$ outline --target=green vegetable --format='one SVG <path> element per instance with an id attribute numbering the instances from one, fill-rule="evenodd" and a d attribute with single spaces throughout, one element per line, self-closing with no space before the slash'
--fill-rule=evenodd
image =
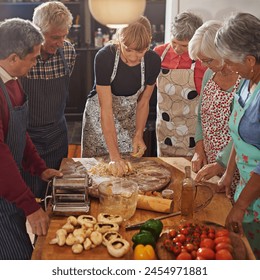
<path id="1" fill-rule="evenodd" d="M 162 231 L 163 227 L 163 223 L 159 220 L 157 220 L 151 219 L 147 221 L 140 227 L 140 231 L 146 230 L 144 231 L 150 231 L 154 237 L 155 239 L 155 241 L 157 241 Z"/>
<path id="2" fill-rule="evenodd" d="M 147 245 L 148 244 L 153 245 L 151 246 L 155 247 L 156 241 L 153 235 L 150 231 L 143 230 L 133 235 L 132 240 L 134 244 L 134 247 L 139 244 Z"/>

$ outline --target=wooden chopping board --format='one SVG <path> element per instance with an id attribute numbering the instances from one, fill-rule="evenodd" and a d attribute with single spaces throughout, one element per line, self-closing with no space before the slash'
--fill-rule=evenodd
<path id="1" fill-rule="evenodd" d="M 124 159 L 130 162 L 134 171 L 130 174 L 125 176 L 124 179 L 128 179 L 133 181 L 137 183 L 141 192 L 154 191 L 159 191 L 166 187 L 170 183 L 171 179 L 171 166 L 166 163 L 164 163 L 158 159 L 156 160 L 144 158 L 136 158 L 129 156 L 125 156 Z M 91 180 L 91 185 L 88 189 L 89 195 L 97 198 L 99 197 L 98 190 L 98 186 L 101 182 L 109 180 L 118 179 L 117 177 L 105 175 L 100 175 L 91 173 L 91 168 L 99 163 L 103 163 L 108 164 L 109 161 L 107 157 L 102 158 L 92 159 L 85 158 L 79 160 L 86 169 Z M 74 164 L 72 160 L 69 164 Z"/>
<path id="2" fill-rule="evenodd" d="M 234 260 L 247 260 L 248 258 L 247 251 L 245 245 L 243 241 L 238 234 L 233 233 L 235 232 L 230 232 L 229 236 L 231 240 L 231 243 L 233 247 L 233 253 L 232 253 Z M 167 232 L 163 232 L 160 237 L 156 244 L 156 252 L 159 260 L 174 260 L 176 259 L 175 255 L 171 252 L 168 251 L 164 246 L 164 241 L 167 237 Z M 222 228 L 219 226 L 209 226 L 217 229 Z"/>

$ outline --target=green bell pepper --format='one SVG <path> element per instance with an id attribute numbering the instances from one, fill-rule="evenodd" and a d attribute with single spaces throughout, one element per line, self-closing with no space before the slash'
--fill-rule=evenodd
<path id="1" fill-rule="evenodd" d="M 148 244 L 152 245 L 154 248 L 156 244 L 156 241 L 153 235 L 150 231 L 142 230 L 141 231 L 137 233 L 132 236 L 132 240 L 134 244 L 134 247 L 139 244 L 147 245 Z"/>
<path id="2" fill-rule="evenodd" d="M 155 239 L 155 241 L 157 241 L 162 231 L 163 227 L 163 223 L 159 220 L 158 220 L 151 219 L 147 221 L 140 227 L 140 231 L 144 230 L 146 231 L 150 231 L 154 237 Z"/>

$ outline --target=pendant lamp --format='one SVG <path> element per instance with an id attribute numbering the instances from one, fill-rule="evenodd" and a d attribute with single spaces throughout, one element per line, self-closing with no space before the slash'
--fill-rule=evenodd
<path id="1" fill-rule="evenodd" d="M 89 0 L 89 9 L 92 15 L 98 22 L 111 28 L 117 28 L 125 26 L 137 20 L 144 12 L 146 4 L 146 0 Z"/>

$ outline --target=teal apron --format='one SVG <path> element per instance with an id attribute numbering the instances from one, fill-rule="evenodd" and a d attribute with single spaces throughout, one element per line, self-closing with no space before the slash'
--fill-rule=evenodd
<path id="1" fill-rule="evenodd" d="M 243 141 L 239 133 L 239 125 L 241 120 L 250 104 L 254 102 L 256 98 L 260 98 L 260 82 L 247 101 L 244 107 L 239 104 L 239 95 L 235 95 L 234 100 L 234 106 L 233 111 L 231 115 L 229 123 L 230 129 L 230 133 L 233 139 L 234 145 L 236 152 L 236 163 L 240 173 L 240 182 L 237 187 L 234 198 L 236 201 L 250 178 L 251 173 L 256 167 L 260 161 L 260 150 L 256 147 Z M 260 256 L 260 197 L 250 204 L 245 213 L 243 224 L 243 229 L 252 249 L 255 254 L 256 254 L 258 250 L 258 259 Z"/>

